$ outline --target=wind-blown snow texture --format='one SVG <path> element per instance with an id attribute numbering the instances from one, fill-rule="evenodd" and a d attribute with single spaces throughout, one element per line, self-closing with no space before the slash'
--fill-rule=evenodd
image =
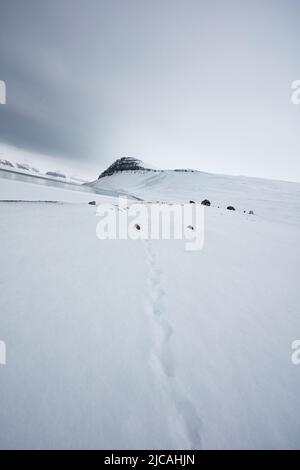
<path id="1" fill-rule="evenodd" d="M 8 365 L 0 367 L 0 448 L 142 448 L 159 449 L 300 448 L 300 367 L 291 363 L 291 342 L 300 337 L 299 292 L 300 219 L 300 184 L 244 178 L 168 171 L 164 172 L 128 172 L 102 178 L 93 184 L 99 188 L 123 190 L 148 201 L 162 200 L 172 202 L 209 199 L 213 206 L 205 208 L 205 242 L 202 251 L 186 252 L 182 241 L 99 241 L 95 234 L 96 224 L 95 207 L 87 205 L 90 194 L 63 190 L 14 181 L 0 180 L 0 199 L 57 200 L 62 204 L 0 202 L 1 283 L 0 316 L 0 339 L 6 342 Z M 116 203 L 116 199 L 97 195 L 97 203 Z M 226 211 L 228 204 L 237 207 L 235 212 Z M 243 214 L 252 209 L 255 215 Z"/>

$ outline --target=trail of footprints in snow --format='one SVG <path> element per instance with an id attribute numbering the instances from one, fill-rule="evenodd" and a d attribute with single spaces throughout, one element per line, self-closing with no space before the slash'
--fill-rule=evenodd
<path id="1" fill-rule="evenodd" d="M 165 309 L 164 304 L 165 292 L 161 283 L 161 271 L 158 267 L 156 261 L 156 257 L 150 241 L 146 243 L 146 259 L 149 269 L 150 309 L 154 317 L 157 328 L 157 334 L 155 352 L 156 361 L 153 365 L 157 370 L 157 366 L 169 382 L 169 386 L 174 397 L 176 410 L 182 418 L 190 444 L 191 449 L 197 449 L 201 448 L 201 439 L 200 432 L 202 425 L 201 421 L 193 404 L 181 392 L 180 387 L 176 386 L 176 380 L 175 373 L 176 371 L 174 359 L 171 352 L 170 345 L 170 340 L 173 334 L 173 329 L 165 316 Z"/>
<path id="2" fill-rule="evenodd" d="M 157 266 L 154 253 L 150 244 L 147 244 L 147 260 L 150 270 L 150 275 L 149 282 L 150 286 L 151 308 L 156 318 L 157 323 L 159 323 L 160 331 L 159 331 L 161 339 L 160 349 L 157 355 L 164 374 L 169 377 L 174 376 L 174 365 L 172 356 L 170 352 L 169 341 L 173 333 L 173 330 L 168 321 L 163 317 L 164 309 L 164 302 L 165 292 L 161 285 L 161 272 Z"/>

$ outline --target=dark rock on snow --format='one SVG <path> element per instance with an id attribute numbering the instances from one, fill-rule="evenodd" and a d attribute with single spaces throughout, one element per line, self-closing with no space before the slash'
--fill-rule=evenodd
<path id="1" fill-rule="evenodd" d="M 206 206 L 210 206 L 211 204 L 209 200 L 207 199 L 206 199 L 202 201 L 201 204 Z"/>

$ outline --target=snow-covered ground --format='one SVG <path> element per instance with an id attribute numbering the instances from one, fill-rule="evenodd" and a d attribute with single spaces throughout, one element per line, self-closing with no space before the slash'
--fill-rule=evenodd
<path id="1" fill-rule="evenodd" d="M 97 203 L 116 204 L 115 198 L 30 184 L 18 181 L 0 180 L 0 200 L 62 201 L 59 205 L 42 202 L 0 202 L 0 284 L 0 339 L 6 342 L 7 364 L 0 367 L 0 448 L 74 448 L 223 449 L 300 448 L 300 366 L 293 365 L 291 343 L 300 337 L 300 301 L 299 278 L 300 238 L 300 184 L 195 173 L 164 172 L 148 173 L 137 172 L 103 178 L 92 185 L 108 189 L 120 189 L 150 201 L 184 202 L 209 198 L 213 206 L 205 208 L 205 242 L 202 251 L 185 252 L 184 241 L 98 240 L 96 236 L 96 208 L 86 203 L 93 198 Z M 235 205 L 236 212 L 226 211 L 227 205 Z M 254 210 L 254 216 L 243 211 Z"/>

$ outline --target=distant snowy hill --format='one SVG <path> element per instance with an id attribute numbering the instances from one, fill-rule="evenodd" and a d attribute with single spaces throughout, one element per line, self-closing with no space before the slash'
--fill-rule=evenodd
<path id="1" fill-rule="evenodd" d="M 106 172 L 102 173 L 99 179 L 87 185 L 99 189 L 121 190 L 148 201 L 160 201 L 185 203 L 191 201 L 200 202 L 205 199 L 209 199 L 212 206 L 221 211 L 232 204 L 239 213 L 254 211 L 257 216 L 268 219 L 285 220 L 296 220 L 300 223 L 300 185 L 296 183 L 238 176 L 218 175 L 192 170 L 159 170 L 145 169 L 142 162 L 138 161 L 137 168 L 123 164 L 119 165 L 120 160 L 117 160 Z"/>
<path id="2" fill-rule="evenodd" d="M 0 158 L 0 170 L 12 171 L 12 172 L 25 174 L 31 176 L 37 176 L 41 178 L 50 179 L 61 181 L 63 180 L 70 183 L 75 184 L 81 184 L 86 183 L 85 179 L 79 177 L 67 175 L 63 172 L 59 170 L 43 171 L 27 163 L 13 162 L 4 158 Z"/>
<path id="3" fill-rule="evenodd" d="M 8 168 L 6 167 L 14 168 L 14 166 L 9 160 L 5 159 L 0 159 L 0 169 L 1 167 L 5 167 Z"/>
<path id="4" fill-rule="evenodd" d="M 0 161 L 0 169 L 2 169 L 14 171 L 18 172 L 18 171 L 36 175 L 36 174 L 40 173 L 40 171 L 34 167 L 33 167 L 26 163 L 11 162 L 11 161 L 7 159 L 1 158 Z"/>

